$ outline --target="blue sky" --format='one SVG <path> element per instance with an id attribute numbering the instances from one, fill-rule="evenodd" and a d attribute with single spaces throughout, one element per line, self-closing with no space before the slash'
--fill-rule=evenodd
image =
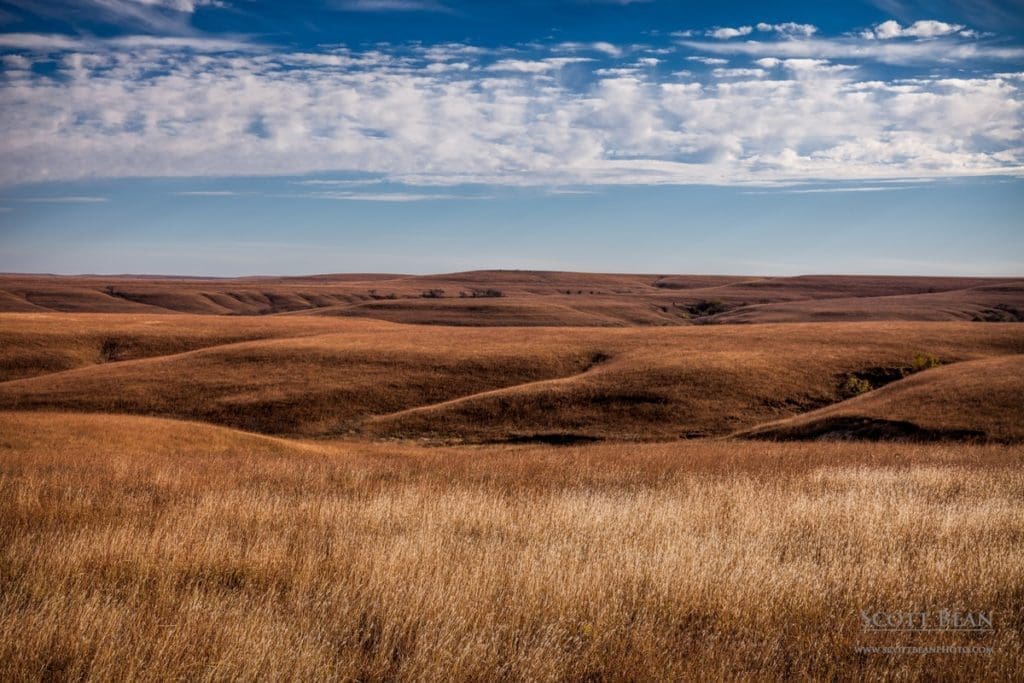
<path id="1" fill-rule="evenodd" d="M 649 272 L 787 274 L 815 272 L 1024 275 L 1024 2 L 1017 0 L 680 3 L 663 0 L 457 1 L 451 0 L 11 0 L 0 4 L 0 271 L 77 273 L 282 274 L 358 271 L 425 273 L 493 267 Z"/>

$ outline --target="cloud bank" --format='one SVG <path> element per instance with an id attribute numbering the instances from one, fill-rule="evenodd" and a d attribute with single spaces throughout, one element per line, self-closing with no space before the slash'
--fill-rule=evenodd
<path id="1" fill-rule="evenodd" d="M 283 51 L 239 41 L 123 37 L 108 41 L 30 34 L 0 34 L 5 51 L 0 86 L 0 184 L 106 177 L 297 175 L 321 172 L 354 172 L 414 185 L 482 184 L 564 186 L 604 184 L 765 184 L 807 181 L 1021 174 L 1024 163 L 1024 75 L 1011 68 L 1021 49 L 965 39 L 952 24 L 918 22 L 907 27 L 876 26 L 869 37 L 819 38 L 812 25 L 755 23 L 771 40 L 736 40 L 724 35 L 656 50 L 642 46 L 568 43 L 490 50 L 467 45 L 385 46 L 364 50 Z M 920 65 L 913 77 L 892 77 L 879 64 Z M 349 192 L 338 199 L 378 200 L 376 195 Z M 952 63 L 958 68 L 955 78 L 935 67 Z M 170 2 L 184 11 L 200 3 Z M 734 29 L 751 35 L 754 26 Z"/>

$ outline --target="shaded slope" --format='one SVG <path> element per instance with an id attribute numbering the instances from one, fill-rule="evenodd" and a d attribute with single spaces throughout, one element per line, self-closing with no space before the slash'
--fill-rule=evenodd
<path id="1" fill-rule="evenodd" d="M 346 333 L 226 345 L 177 355 L 95 366 L 0 384 L 0 404 L 6 408 L 70 409 L 94 412 L 120 412 L 197 419 L 254 431 L 285 434 L 332 434 L 349 430 L 368 414 L 384 413 L 499 387 L 577 372 L 590 365 L 595 354 L 587 342 L 575 343 L 568 333 L 550 348 L 532 353 L 522 353 L 526 341 L 469 330 L 456 336 L 447 328 L 404 328 L 374 321 L 349 321 Z"/>
<path id="2" fill-rule="evenodd" d="M 423 324 L 469 326 L 512 326 L 535 327 L 573 326 L 578 327 L 617 327 L 639 324 L 663 324 L 679 322 L 640 302 L 627 300 L 590 299 L 582 305 L 566 297 L 547 296 L 527 299 L 502 298 L 408 299 L 377 301 L 320 309 L 302 314 L 315 316 L 328 315 L 370 318 L 408 324 Z"/>
<path id="3" fill-rule="evenodd" d="M 1024 282 L 1010 282 L 995 286 L 986 286 L 943 292 L 867 297 L 848 297 L 806 300 L 746 306 L 714 316 L 710 320 L 717 323 L 768 323 L 813 321 L 822 322 L 836 322 L 862 320 L 905 320 L 938 321 L 964 320 L 969 321 L 1014 322 L 1024 320 Z"/>
<path id="4" fill-rule="evenodd" d="M 33 281 L 3 288 L 4 296 L 0 301 L 0 311 L 9 312 L 26 311 L 25 304 L 31 306 L 33 310 L 61 312 L 120 313 L 166 313 L 172 311 L 163 307 L 151 305 L 114 296 L 107 292 L 105 287 L 97 287 L 72 283 L 62 283 L 57 280 L 44 280 L 40 282 Z"/>
<path id="5" fill-rule="evenodd" d="M 308 318 L 289 321 L 275 318 L 233 318 L 151 315 L 99 314 L 57 314 L 49 313 L 0 314 L 0 382 L 92 365 L 180 353 L 206 347 L 251 340 L 310 335 L 345 329 L 345 322 Z"/>
<path id="6" fill-rule="evenodd" d="M 1005 441 L 1024 441 L 1024 354 L 1004 357 L 987 358 L 940 367 L 917 374 L 850 400 L 793 418 L 760 426 L 742 433 L 744 437 L 777 440 L 843 439 L 858 440 L 958 440 L 971 439 Z"/>
<path id="7" fill-rule="evenodd" d="M 105 364 L 0 384 L 0 409 L 34 409 L 132 413 L 195 419 L 266 433 L 317 436 L 362 433 L 373 437 L 484 441 L 523 440 L 542 435 L 641 440 L 720 435 L 811 410 L 841 400 L 840 384 L 847 373 L 906 366 L 917 350 L 934 354 L 948 362 L 1024 353 L 1024 326 L 1001 324 L 875 324 L 724 326 L 653 328 L 471 328 L 392 325 L 375 321 L 324 319 L 339 326 L 340 333 L 231 344 L 171 356 Z M 198 324 L 210 318 L 182 316 Z"/>

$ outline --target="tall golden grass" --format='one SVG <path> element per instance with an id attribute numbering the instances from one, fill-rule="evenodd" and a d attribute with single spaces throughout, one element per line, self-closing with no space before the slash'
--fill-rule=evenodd
<path id="1" fill-rule="evenodd" d="M 1012 680 L 1024 669 L 1024 564 L 1019 553 L 1024 535 L 1024 452 L 1020 447 L 874 444 L 787 444 L 716 441 L 670 444 L 423 449 L 405 445 L 295 443 L 203 425 L 136 417 L 2 413 L 0 425 L 0 680 L 76 679 L 612 680 L 840 678 Z M 995 631 L 989 634 L 882 634 L 861 632 L 861 609 L 920 610 L 941 608 L 994 611 Z M 858 645 L 940 644 L 991 646 L 992 654 L 890 655 L 857 653 Z"/>

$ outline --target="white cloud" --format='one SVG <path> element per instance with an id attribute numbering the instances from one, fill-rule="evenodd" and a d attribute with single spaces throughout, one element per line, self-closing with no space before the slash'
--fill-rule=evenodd
<path id="1" fill-rule="evenodd" d="M 508 59 L 500 60 L 486 67 L 486 71 L 501 72 L 510 72 L 530 74 L 543 73 L 559 69 L 569 64 L 590 61 L 585 58 L 548 58 L 539 60 Z"/>
<path id="2" fill-rule="evenodd" d="M 622 49 L 609 42 L 600 41 L 589 44 L 590 49 L 615 57 L 622 55 Z"/>
<path id="3" fill-rule="evenodd" d="M 138 4 L 166 9 L 187 13 L 194 13 L 197 7 L 206 6 L 212 6 L 223 7 L 227 4 L 218 0 L 133 0 Z M 98 4 L 111 4 L 111 0 L 93 0 Z"/>
<path id="4" fill-rule="evenodd" d="M 194 33 L 191 24 L 192 15 L 201 7 L 227 7 L 228 3 L 222 0 L 8 0 L 8 4 L 36 17 L 57 19 L 74 23 L 83 19 L 94 22 L 173 35 L 190 35 Z"/>
<path id="5" fill-rule="evenodd" d="M 752 183 L 1024 173 L 1024 82 L 1012 71 L 953 78 L 932 75 L 934 60 L 914 78 L 860 80 L 854 66 L 869 58 L 938 59 L 935 47 L 983 49 L 974 43 L 827 40 L 811 39 L 698 44 L 705 53 L 750 56 L 757 68 L 723 69 L 724 58 L 699 56 L 693 61 L 718 60 L 699 75 L 630 68 L 636 58 L 591 63 L 581 57 L 538 57 L 538 50 L 502 49 L 500 59 L 467 45 L 308 53 L 275 51 L 233 52 L 187 50 L 160 41 L 77 42 L 57 60 L 57 73 L 44 76 L 18 70 L 0 72 L 0 185 L 97 177 L 287 175 L 336 172 L 366 176 L 350 180 L 303 180 L 310 198 L 352 201 L 427 201 L 447 196 L 426 192 L 378 192 L 358 187 L 382 182 L 450 186 L 466 183 L 584 187 L 595 184 Z M 557 71 L 571 62 L 593 71 L 594 79 L 571 79 Z M 856 64 L 832 63 L 839 56 Z"/>
<path id="6" fill-rule="evenodd" d="M 83 49 L 87 45 L 86 41 L 74 37 L 58 34 L 16 33 L 0 33 L 0 48 L 36 51 L 57 51 Z"/>
<path id="7" fill-rule="evenodd" d="M 363 186 L 381 184 L 385 180 L 378 178 L 357 178 L 355 179 L 315 179 L 292 181 L 292 184 L 304 186 L 319 187 L 340 187 Z"/>
<path id="8" fill-rule="evenodd" d="M 754 30 L 751 26 L 742 26 L 737 28 L 725 27 L 709 30 L 706 35 L 718 39 L 723 40 L 748 35 Z"/>
<path id="9" fill-rule="evenodd" d="M 481 199 L 489 199 L 490 197 L 475 195 L 439 194 L 398 192 L 382 193 L 332 192 L 320 192 L 318 193 L 308 193 L 294 196 L 304 198 L 340 201 L 386 202 L 395 203 L 402 203 L 426 201 Z"/>
<path id="10" fill-rule="evenodd" d="M 768 74 L 765 70 L 757 68 L 716 68 L 711 73 L 717 78 L 762 78 Z"/>
<path id="11" fill-rule="evenodd" d="M 2 201 L 25 203 L 66 204 L 75 204 L 82 203 L 86 204 L 99 203 L 105 203 L 109 201 L 108 197 L 96 196 L 41 196 L 37 197 L 24 197 L 3 199 Z"/>
<path id="12" fill-rule="evenodd" d="M 686 58 L 689 61 L 699 62 L 706 65 L 713 66 L 728 64 L 729 60 L 721 58 L 717 58 L 701 56 L 690 56 Z"/>
<path id="13" fill-rule="evenodd" d="M 340 9 L 347 11 L 364 12 L 388 12 L 392 11 L 435 12 L 451 12 L 450 8 L 441 3 L 430 0 L 341 0 L 332 4 Z"/>
<path id="14" fill-rule="evenodd" d="M 934 20 L 925 20 L 917 21 L 905 28 L 893 20 L 888 20 L 863 33 L 862 37 L 870 39 L 874 38 L 885 40 L 904 37 L 923 38 L 933 38 L 953 34 L 966 28 L 962 25 L 952 24 Z"/>
<path id="15" fill-rule="evenodd" d="M 0 59 L 3 63 L 4 68 L 10 70 L 26 70 L 31 68 L 32 62 L 31 60 L 21 55 L 3 55 Z"/>
<path id="16" fill-rule="evenodd" d="M 769 192 L 750 192 L 747 194 L 772 194 L 777 193 L 800 194 L 818 194 L 822 193 L 829 194 L 833 193 L 866 192 L 899 191 L 912 188 L 914 186 L 906 185 L 860 185 L 856 186 L 841 186 L 817 188 L 790 188 L 776 189 Z"/>
<path id="17" fill-rule="evenodd" d="M 426 65 L 426 70 L 430 72 L 437 73 L 449 71 L 465 71 L 471 68 L 469 62 L 434 62 Z"/>
<path id="18" fill-rule="evenodd" d="M 137 35 L 127 35 L 103 40 L 91 38 L 83 38 L 58 34 L 20 33 L 0 33 L 0 48 L 28 51 L 42 53 L 52 53 L 72 51 L 94 52 L 148 48 L 163 50 L 172 49 L 193 50 L 203 52 L 259 51 L 265 48 L 253 43 L 239 39 Z"/>
<path id="19" fill-rule="evenodd" d="M 792 58 L 790 59 L 781 60 L 781 65 L 788 70 L 796 72 L 812 72 L 816 74 L 821 74 L 827 72 L 835 72 L 851 70 L 857 68 L 853 65 L 833 64 L 827 60 L 804 58 Z"/>
<path id="20" fill-rule="evenodd" d="M 222 197 L 237 196 L 247 193 L 242 193 L 234 191 L 180 191 L 173 194 L 179 196 L 202 197 Z"/>
<path id="21" fill-rule="evenodd" d="M 788 36 L 800 36 L 809 37 L 815 34 L 819 30 L 815 25 L 790 22 L 772 24 L 761 22 L 756 25 L 757 31 L 766 32 L 774 32 Z"/>
<path id="22" fill-rule="evenodd" d="M 557 50 L 573 52 L 584 51 L 595 51 L 613 57 L 618 57 L 622 55 L 623 50 L 619 47 L 611 43 L 602 41 L 588 43 L 574 42 L 563 42 L 553 46 Z"/>
<path id="23" fill-rule="evenodd" d="M 799 40 L 725 42 L 703 41 L 681 41 L 680 45 L 696 51 L 721 55 L 743 55 L 755 57 L 834 59 L 855 59 L 902 65 L 952 63 L 978 59 L 1009 61 L 1024 59 L 1024 48 L 1012 46 L 985 45 L 944 40 L 906 42 L 869 40 L 808 38 Z"/>

